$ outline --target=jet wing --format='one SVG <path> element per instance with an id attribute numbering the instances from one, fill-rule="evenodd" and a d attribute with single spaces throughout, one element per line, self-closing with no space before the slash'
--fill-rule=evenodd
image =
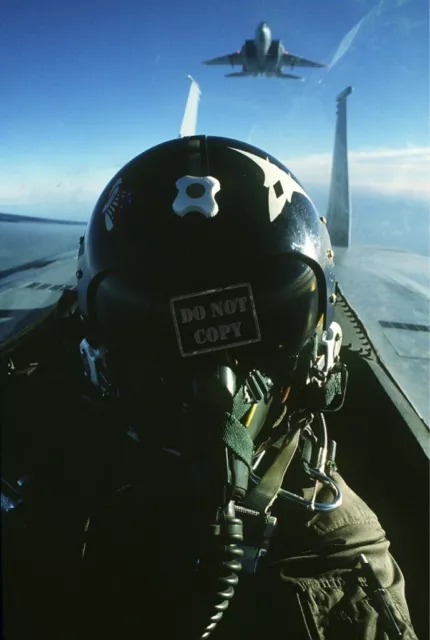
<path id="1" fill-rule="evenodd" d="M 242 57 L 240 52 L 235 52 L 230 54 L 202 62 L 208 65 L 240 65 L 242 62 Z"/>
<path id="2" fill-rule="evenodd" d="M 282 64 L 284 66 L 288 66 L 293 67 L 297 66 L 302 67 L 306 67 L 323 68 L 328 66 L 328 65 L 313 61 L 285 52 L 283 55 Z"/>
<path id="3" fill-rule="evenodd" d="M 428 429 L 430 425 L 430 406 L 428 384 L 430 373 L 430 328 L 429 319 L 430 297 L 430 257 L 384 247 L 358 246 L 347 249 L 335 248 L 336 271 L 340 289 L 366 329 L 370 339 L 380 358 Z"/>
<path id="4" fill-rule="evenodd" d="M 72 251 L 49 260 L 40 260 L 3 272 L 4 276 L 0 280 L 0 351 L 10 341 L 28 330 L 56 304 L 65 290 L 75 288 L 76 282 L 76 269 L 77 251 Z"/>
<path id="5" fill-rule="evenodd" d="M 28 217 L 11 214 L 0 214 L 0 236 L 5 242 L 0 251 L 0 351 L 11 340 L 27 330 L 53 306 L 57 303 L 64 290 L 72 288 L 76 285 L 76 265 L 79 237 L 85 234 L 86 223 L 67 224 L 63 221 Z"/>

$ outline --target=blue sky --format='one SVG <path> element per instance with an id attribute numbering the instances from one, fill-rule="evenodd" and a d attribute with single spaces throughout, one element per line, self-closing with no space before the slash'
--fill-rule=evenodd
<path id="1" fill-rule="evenodd" d="M 350 83 L 355 89 L 349 101 L 349 138 L 351 183 L 357 189 L 410 196 L 429 202 L 429 32 L 427 0 L 300 0 L 257 0 L 209 3 L 193 0 L 188 3 L 102 0 L 3 0 L 0 30 L 0 70 L 2 86 L 0 108 L 0 211 L 87 219 L 100 191 L 120 166 L 145 149 L 178 134 L 189 85 L 186 74 L 195 76 L 202 91 L 197 132 L 236 137 L 261 147 L 283 160 L 309 189 L 328 183 L 334 131 L 336 95 Z M 260 19 L 269 22 L 274 38 L 280 38 L 289 52 L 333 65 L 327 70 L 300 69 L 306 82 L 253 78 L 233 80 L 223 77 L 231 68 L 203 66 L 201 60 L 236 51 L 253 34 Z"/>

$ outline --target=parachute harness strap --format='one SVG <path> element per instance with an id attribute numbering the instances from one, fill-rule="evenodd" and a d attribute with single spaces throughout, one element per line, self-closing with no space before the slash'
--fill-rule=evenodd
<path id="1" fill-rule="evenodd" d="M 249 493 L 246 498 L 244 505 L 261 513 L 267 513 L 278 495 L 282 485 L 285 475 L 296 452 L 298 447 L 301 431 L 299 427 L 294 434 L 286 439 L 275 460 L 266 473 L 256 485 Z"/>
<path id="2" fill-rule="evenodd" d="M 326 470 L 326 466 L 330 469 L 334 466 L 335 445 L 330 447 L 331 452 L 328 458 L 329 452 L 326 427 L 323 415 L 318 413 L 315 417 L 311 413 L 311 423 L 315 419 L 319 425 L 322 432 L 317 464 L 314 468 L 308 462 L 304 460 L 304 469 L 307 474 L 316 481 L 313 499 L 309 500 L 282 488 L 283 479 L 297 448 L 304 425 L 297 427 L 293 435 L 287 437 L 274 462 L 261 478 L 251 470 L 250 479 L 255 486 L 249 493 L 246 499 L 246 506 L 265 512 L 272 504 L 277 497 L 291 501 L 301 505 L 312 511 L 330 511 L 339 507 L 342 503 L 342 491 L 336 482 Z M 332 491 L 333 498 L 331 502 L 316 502 L 317 482 L 320 482 Z"/>

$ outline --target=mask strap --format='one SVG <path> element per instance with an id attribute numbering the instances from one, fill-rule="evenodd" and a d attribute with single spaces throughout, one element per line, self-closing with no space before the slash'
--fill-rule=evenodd
<path id="1" fill-rule="evenodd" d="M 257 371 L 252 371 L 234 396 L 231 412 L 225 412 L 222 426 L 223 432 L 223 442 L 232 455 L 233 487 L 233 494 L 235 499 L 242 499 L 246 494 L 248 487 L 249 475 L 251 471 L 254 451 L 254 442 L 251 436 L 249 427 L 252 422 L 252 417 L 260 403 L 265 403 L 272 385 L 272 381 Z"/>

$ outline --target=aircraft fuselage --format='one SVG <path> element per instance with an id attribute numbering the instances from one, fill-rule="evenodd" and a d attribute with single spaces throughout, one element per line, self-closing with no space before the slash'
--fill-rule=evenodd
<path id="1" fill-rule="evenodd" d="M 246 39 L 239 51 L 204 61 L 204 64 L 213 65 L 229 65 L 233 67 L 237 65 L 242 67 L 242 71 L 229 73 L 226 77 L 235 78 L 239 77 L 258 76 L 275 77 L 287 79 L 302 79 L 300 76 L 282 72 L 283 66 L 294 68 L 295 66 L 321 68 L 327 65 L 288 53 L 280 39 L 273 40 L 271 30 L 267 23 L 262 22 L 258 25 L 253 39 Z"/>
<path id="2" fill-rule="evenodd" d="M 281 71 L 283 54 L 285 50 L 283 44 L 278 40 L 272 40 L 271 28 L 265 22 L 261 22 L 256 29 L 254 40 L 246 40 L 241 49 L 243 71 L 253 75 L 273 75 Z"/>

